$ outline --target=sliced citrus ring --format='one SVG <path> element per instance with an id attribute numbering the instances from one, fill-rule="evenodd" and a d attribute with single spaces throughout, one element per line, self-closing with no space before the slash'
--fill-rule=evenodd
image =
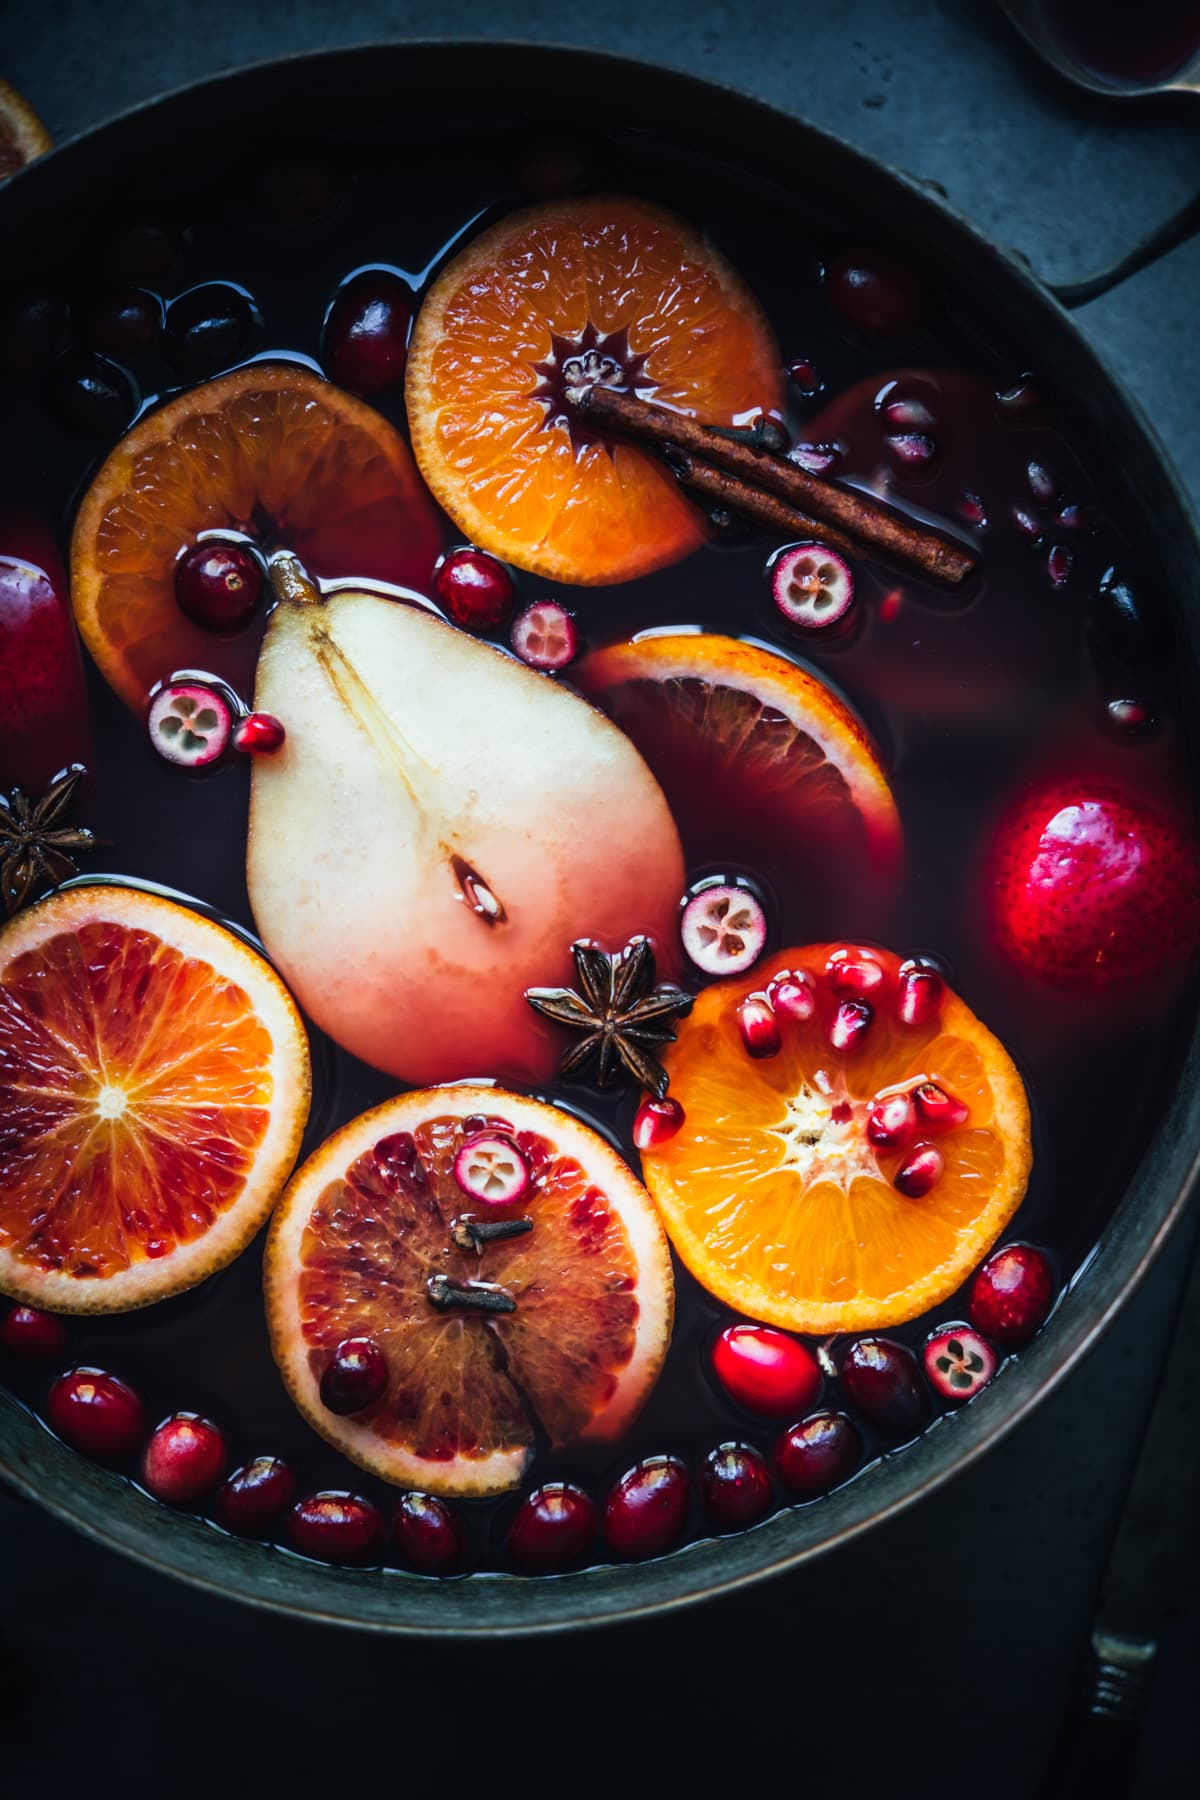
<path id="1" fill-rule="evenodd" d="M 686 1122 L 674 1137 L 642 1155 L 643 1173 L 679 1256 L 708 1291 L 749 1317 L 795 1331 L 823 1334 L 881 1328 L 915 1317 L 952 1294 L 991 1247 L 1023 1198 L 1031 1162 L 1029 1110 L 1021 1079 L 1002 1045 L 937 978 L 917 977 L 917 1005 L 903 1014 L 913 986 L 889 951 L 858 952 L 830 964 L 840 946 L 820 945 L 781 952 L 749 976 L 705 989 L 663 1059 Z M 777 997 L 778 1053 L 758 1060 L 747 1051 L 738 1009 L 787 970 L 801 978 Z M 854 981 L 855 959 L 870 964 L 866 978 Z"/>
<path id="2" fill-rule="evenodd" d="M 107 680 L 130 707 L 144 712 L 150 687 L 182 667 L 209 670 L 249 693 L 264 619 L 229 637 L 206 631 L 182 613 L 175 598 L 175 563 L 203 532 L 233 529 L 251 536 L 262 549 L 294 548 L 312 575 L 333 578 L 352 576 L 421 588 L 427 584 L 441 539 L 436 517 L 403 440 L 388 422 L 366 405 L 305 370 L 282 364 L 253 364 L 194 388 L 141 419 L 108 456 L 85 496 L 74 530 L 71 561 L 72 600 L 83 639 Z"/>
<path id="3" fill-rule="evenodd" d="M 52 147 L 50 137 L 44 126 L 22 95 L 0 78 L 0 183 Z"/>
<path id="4" fill-rule="evenodd" d="M 441 273 L 422 306 L 408 355 L 407 402 L 414 452 L 430 489 L 471 541 L 523 568 L 578 585 L 626 581 L 678 559 L 704 541 L 705 520 L 658 458 L 631 444 L 603 441 L 571 416 L 567 390 L 598 379 L 716 425 L 743 423 L 780 407 L 782 383 L 777 346 L 759 306 L 740 279 L 688 224 L 667 212 L 628 196 L 558 200 L 514 214 L 482 234 Z"/>
<path id="5" fill-rule="evenodd" d="M 654 1386 L 670 1339 L 674 1288 L 667 1242 L 647 1193 L 620 1158 L 592 1129 L 553 1107 L 497 1088 L 463 1085 L 410 1092 L 352 1121 L 323 1145 L 292 1180 L 272 1226 L 266 1258 L 266 1310 L 276 1359 L 295 1403 L 317 1431 L 358 1464 L 389 1481 L 442 1494 L 486 1494 L 516 1486 L 532 1453 L 536 1423 L 554 1447 L 579 1439 L 611 1440 L 626 1428 Z M 510 1205 L 474 1204 L 455 1180 L 454 1166 L 465 1139 L 482 1130 L 510 1135 L 529 1168 L 529 1183 Z M 321 1404 L 320 1379 L 339 1342 L 364 1335 L 376 1341 L 389 1367 L 383 1396 L 353 1416 L 337 1415 Z M 516 1302 L 509 1311 L 480 1311 L 452 1296 L 478 1282 Z M 518 1217 L 533 1221 L 524 1235 L 494 1238 L 495 1224 Z M 467 1228 L 473 1220 L 486 1230 L 479 1249 L 473 1247 Z"/>
<path id="6" fill-rule="evenodd" d="M 140 890 L 97 884 L 59 892 L 16 917 L 0 933 L 0 1292 L 55 1312 L 120 1312 L 187 1289 L 234 1259 L 263 1224 L 295 1163 L 311 1095 L 308 1047 L 302 1020 L 281 981 L 265 961 L 232 933 L 178 904 Z"/>
<path id="7" fill-rule="evenodd" d="M 590 654 L 573 673 L 576 682 L 634 741 L 664 789 L 689 857 L 800 872 L 811 889 L 869 871 L 875 885 L 886 886 L 898 868 L 902 845 L 899 815 L 876 749 L 852 711 L 818 677 L 768 649 L 713 633 L 650 634 Z"/>

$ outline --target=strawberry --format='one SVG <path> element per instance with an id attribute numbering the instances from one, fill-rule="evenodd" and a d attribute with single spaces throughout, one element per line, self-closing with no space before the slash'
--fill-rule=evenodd
<path id="1" fill-rule="evenodd" d="M 67 598 L 66 578 L 49 535 L 29 526 L 0 528 L 0 790 L 19 785 L 31 795 L 41 794 L 58 771 L 74 761 L 89 761 L 87 707 L 80 650 Z"/>

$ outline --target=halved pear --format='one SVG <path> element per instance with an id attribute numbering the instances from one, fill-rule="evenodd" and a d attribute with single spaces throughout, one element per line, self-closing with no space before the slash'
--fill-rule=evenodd
<path id="1" fill-rule="evenodd" d="M 252 910 L 265 945 L 308 1017 L 351 1053 L 405 1081 L 423 1085 L 477 1074 L 535 1083 L 552 1073 L 562 1036 L 527 1005 L 526 988 L 570 981 L 569 945 L 582 936 L 615 950 L 639 932 L 654 938 L 664 976 L 676 965 L 683 859 L 675 827 L 659 785 L 628 739 L 581 697 L 418 608 L 366 591 L 319 592 L 293 561 L 275 561 L 279 600 L 258 663 L 255 706 L 283 721 L 287 738 L 279 753 L 254 760 L 247 867 Z"/>

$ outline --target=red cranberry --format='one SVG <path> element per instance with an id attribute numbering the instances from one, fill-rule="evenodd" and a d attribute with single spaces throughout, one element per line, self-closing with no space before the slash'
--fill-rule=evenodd
<path id="1" fill-rule="evenodd" d="M 728 1442 L 719 1446 L 709 1453 L 704 1462 L 700 1483 L 704 1503 L 718 1527 L 725 1530 L 744 1529 L 760 1520 L 769 1510 L 772 1494 L 770 1476 L 765 1461 L 757 1451 L 743 1444 Z"/>
<path id="2" fill-rule="evenodd" d="M 801 1413 L 815 1401 L 822 1386 L 822 1374 L 815 1356 L 798 1340 L 770 1327 L 743 1324 L 727 1326 L 718 1336 L 711 1355 L 716 1378 L 733 1400 L 750 1411 L 768 1417 L 787 1417 Z"/>
<path id="3" fill-rule="evenodd" d="M 326 1490 L 302 1499 L 293 1506 L 288 1517 L 288 1533 L 293 1547 L 306 1556 L 333 1563 L 365 1562 L 380 1547 L 384 1534 L 384 1522 L 377 1508 L 364 1498 L 348 1492 Z"/>
<path id="4" fill-rule="evenodd" d="M 264 578 L 261 559 L 250 546 L 201 540 L 177 559 L 175 567 L 175 591 L 177 603 L 186 616 L 203 629 L 214 632 L 228 632 L 240 630 L 255 613 L 262 595 Z"/>
<path id="5" fill-rule="evenodd" d="M 213 1509 L 216 1520 L 225 1529 L 237 1535 L 263 1536 L 293 1499 L 295 1490 L 295 1478 L 290 1468 L 282 1459 L 272 1456 L 260 1456 L 241 1466 L 229 1477 L 216 1496 Z"/>
<path id="6" fill-rule="evenodd" d="M 7 1350 L 19 1356 L 39 1360 L 54 1360 L 62 1354 L 66 1344 L 66 1329 L 60 1318 L 39 1309 L 23 1305 L 13 1305 L 0 1325 L 0 1341 Z"/>
<path id="7" fill-rule="evenodd" d="M 167 310 L 165 324 L 165 340 L 168 356 L 181 373 L 191 378 L 210 374 L 234 361 L 242 350 L 250 333 L 254 316 L 251 301 L 241 290 L 226 283 L 213 282 L 191 289 L 170 304 Z"/>
<path id="8" fill-rule="evenodd" d="M 227 1452 L 223 1433 L 209 1421 L 194 1414 L 180 1413 L 166 1420 L 155 1429 L 144 1449 L 141 1464 L 141 1479 L 145 1487 L 160 1500 L 175 1505 L 191 1505 L 213 1489 L 220 1480 L 227 1465 Z"/>
<path id="9" fill-rule="evenodd" d="M 826 275 L 826 287 L 832 305 L 853 328 L 873 336 L 888 337 L 915 331 L 923 323 L 927 309 L 923 286 L 913 270 L 888 252 L 876 249 L 844 253 L 833 261 Z"/>
<path id="10" fill-rule="evenodd" d="M 91 348 L 116 357 L 144 354 L 153 349 L 162 327 L 163 307 L 157 296 L 141 288 L 134 287 L 116 291 L 98 300 L 89 310 L 84 320 L 84 335 Z"/>
<path id="11" fill-rule="evenodd" d="M 926 1375 L 934 1389 L 943 1399 L 955 1403 L 970 1399 L 991 1381 L 997 1366 L 996 1356 L 988 1342 L 969 1326 L 955 1324 L 943 1328 L 931 1335 L 924 1346 L 923 1359 Z"/>
<path id="12" fill-rule="evenodd" d="M 324 336 L 324 363 L 333 381 L 363 396 L 378 393 L 401 382 L 404 376 L 408 341 L 413 315 L 411 290 L 396 275 L 377 270 L 363 273 L 346 284 L 336 296 L 326 322 Z"/>
<path id="13" fill-rule="evenodd" d="M 133 383 L 125 371 L 115 363 L 93 352 L 69 351 L 53 364 L 47 373 L 45 393 L 48 405 L 60 422 L 72 433 L 86 438 L 101 439 L 116 438 L 126 429 L 136 409 L 137 401 Z"/>
<path id="14" fill-rule="evenodd" d="M 841 1377 L 849 1398 L 869 1422 L 892 1435 L 913 1435 L 921 1428 L 927 1416 L 928 1404 L 916 1358 L 906 1346 L 884 1337 L 865 1337 L 852 1344 L 841 1364 Z"/>
<path id="15" fill-rule="evenodd" d="M 446 553 L 435 569 L 435 587 L 438 598 L 455 624 L 473 631 L 494 630 L 504 625 L 510 617 L 515 596 L 515 584 L 507 566 L 489 554 L 466 546 Z"/>
<path id="16" fill-rule="evenodd" d="M 119 1378 L 94 1368 L 81 1367 L 64 1374 L 51 1386 L 47 1404 L 47 1418 L 53 1430 L 75 1449 L 103 1461 L 118 1461 L 128 1455 L 144 1437 L 146 1426 L 145 1410 L 139 1396 Z"/>
<path id="17" fill-rule="evenodd" d="M 286 739 L 286 731 L 281 721 L 273 715 L 263 712 L 252 712 L 239 720 L 233 728 L 231 739 L 234 748 L 242 754 L 255 755 L 273 755 L 282 747 Z"/>
<path id="18" fill-rule="evenodd" d="M 508 1532 L 507 1549 L 514 1562 L 526 1572 L 550 1572 L 578 1564 L 589 1552 L 594 1541 L 596 1528 L 596 1509 L 588 1495 L 572 1484 L 552 1482 L 535 1489 L 521 1503 Z"/>
<path id="19" fill-rule="evenodd" d="M 791 1493 L 807 1498 L 823 1494 L 847 1479 L 861 1460 L 862 1442 L 858 1430 L 844 1414 L 826 1411 L 816 1413 L 782 1433 L 775 1449 L 775 1467 L 780 1480 Z"/>
<path id="20" fill-rule="evenodd" d="M 993 1253 L 976 1274 L 970 1290 L 968 1309 L 972 1324 L 988 1338 L 1005 1346 L 1021 1345 L 1033 1337 L 1048 1316 L 1055 1292 L 1055 1281 L 1048 1258 L 1040 1251 L 1027 1243 L 1013 1243 Z"/>
<path id="21" fill-rule="evenodd" d="M 661 1455 L 644 1459 L 627 1472 L 612 1488 L 604 1509 L 604 1530 L 612 1550 L 624 1556 L 653 1556 L 666 1550 L 681 1535 L 686 1519 L 690 1485 L 686 1466 L 675 1456 Z"/>
<path id="22" fill-rule="evenodd" d="M 323 1406 L 334 1414 L 347 1415 L 361 1410 L 380 1398 L 388 1384 L 388 1367 L 383 1351 L 373 1339 L 364 1335 L 343 1340 L 337 1346 L 321 1377 L 320 1394 Z"/>
<path id="23" fill-rule="evenodd" d="M 422 1493 L 409 1493 L 401 1497 L 394 1519 L 394 1537 L 401 1559 L 415 1572 L 430 1575 L 447 1574 L 460 1563 L 463 1549 L 463 1534 L 456 1516 L 442 1500 Z"/>

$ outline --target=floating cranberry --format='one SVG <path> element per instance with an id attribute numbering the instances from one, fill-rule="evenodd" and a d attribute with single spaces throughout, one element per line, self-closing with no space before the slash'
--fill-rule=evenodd
<path id="1" fill-rule="evenodd" d="M 863 999 L 843 1000 L 837 1010 L 830 1028 L 830 1042 L 833 1048 L 845 1054 L 852 1054 L 861 1049 L 874 1018 L 874 1010 L 870 1003 Z"/>
<path id="2" fill-rule="evenodd" d="M 742 885 L 707 880 L 686 900 L 681 917 L 680 928 L 684 950 L 694 965 L 704 973 L 716 976 L 741 974 L 750 969 L 760 956 L 766 943 L 767 925 L 764 909 L 754 894 Z"/>
<path id="3" fill-rule="evenodd" d="M 0 368 L 17 375 L 44 368 L 53 356 L 66 347 L 69 334 L 69 311 L 66 301 L 56 292 L 27 292 L 14 296 L 0 311 Z"/>
<path id="4" fill-rule="evenodd" d="M 550 1572 L 581 1563 L 591 1550 L 596 1534 L 596 1509 L 590 1498 L 577 1486 L 561 1482 L 552 1482 L 537 1488 L 525 1498 L 512 1521 L 507 1538 L 507 1548 L 514 1562 L 527 1573 Z"/>
<path id="5" fill-rule="evenodd" d="M 906 1346 L 885 1337 L 870 1336 L 860 1339 L 847 1350 L 841 1366 L 841 1377 L 848 1396 L 864 1417 L 880 1429 L 893 1435 L 912 1436 L 919 1430 L 927 1417 L 928 1403 L 916 1358 Z"/>
<path id="6" fill-rule="evenodd" d="M 826 1411 L 816 1413 L 785 1431 L 777 1442 L 774 1455 L 776 1471 L 781 1482 L 792 1494 L 807 1498 L 823 1494 L 847 1479 L 858 1465 L 862 1454 L 862 1439 L 854 1424 L 844 1414 Z"/>
<path id="7" fill-rule="evenodd" d="M 802 1413 L 819 1396 L 823 1377 L 816 1357 L 800 1341 L 774 1328 L 745 1324 L 727 1326 L 718 1336 L 712 1352 L 713 1371 L 719 1383 L 736 1403 L 761 1416 L 780 1418 Z"/>
<path id="8" fill-rule="evenodd" d="M 146 1420 L 143 1404 L 137 1394 L 122 1380 L 96 1368 L 79 1367 L 58 1378 L 49 1391 L 46 1416 L 53 1430 L 73 1448 L 104 1461 L 119 1461 L 128 1455 L 145 1436 Z"/>
<path id="9" fill-rule="evenodd" d="M 286 731 L 281 721 L 273 715 L 263 712 L 253 712 L 238 720 L 234 726 L 232 734 L 233 747 L 242 754 L 255 755 L 272 755 L 281 749 L 286 740 Z"/>
<path id="10" fill-rule="evenodd" d="M 578 635 L 572 616 L 555 601 L 538 601 L 527 608 L 514 620 L 510 641 L 517 656 L 529 666 L 544 672 L 555 673 L 568 666 L 576 656 L 578 649 Z"/>
<path id="11" fill-rule="evenodd" d="M 66 1347 L 67 1335 L 62 1319 L 39 1309 L 19 1304 L 11 1307 L 0 1324 L 0 1341 L 5 1349 L 19 1356 L 35 1360 L 56 1360 Z"/>
<path id="12" fill-rule="evenodd" d="M 306 1556 L 333 1563 L 365 1562 L 380 1548 L 384 1535 L 384 1522 L 377 1508 L 365 1499 L 350 1492 L 325 1490 L 296 1502 L 288 1516 L 288 1534 L 293 1547 Z"/>
<path id="13" fill-rule="evenodd" d="M 747 1528 L 762 1519 L 770 1508 L 772 1494 L 770 1474 L 763 1458 L 755 1449 L 739 1443 L 727 1442 L 713 1449 L 705 1459 L 700 1477 L 701 1494 L 707 1510 L 720 1529 L 729 1531 Z"/>
<path id="14" fill-rule="evenodd" d="M 445 554 L 435 569 L 434 583 L 438 598 L 454 623 L 466 629 L 480 632 L 494 630 L 506 624 L 510 616 L 515 596 L 513 577 L 506 566 L 490 554 L 466 546 Z"/>
<path id="15" fill-rule="evenodd" d="M 803 1023 L 812 1018 L 816 1005 L 816 997 L 811 979 L 806 972 L 784 970 L 777 973 L 767 985 L 766 996 L 776 1017 L 792 1023 Z"/>
<path id="16" fill-rule="evenodd" d="M 941 1133 L 957 1129 L 966 1123 L 969 1116 L 969 1107 L 956 1097 L 949 1094 L 937 1083 L 925 1082 L 918 1085 L 912 1094 L 915 1107 L 924 1128 L 932 1132 Z"/>
<path id="17" fill-rule="evenodd" d="M 471 1199 L 489 1206 L 508 1206 L 521 1200 L 531 1180 L 529 1163 L 511 1136 L 496 1130 L 483 1130 L 467 1136 L 457 1154 L 453 1166 L 454 1179 L 461 1190 Z"/>
<path id="18" fill-rule="evenodd" d="M 321 1376 L 319 1395 L 326 1410 L 339 1415 L 347 1415 L 360 1411 L 380 1398 L 388 1385 L 388 1365 L 382 1349 L 371 1337 L 357 1336 L 342 1340 L 337 1345 Z"/>
<path id="19" fill-rule="evenodd" d="M 155 1497 L 169 1504 L 181 1506 L 192 1505 L 213 1489 L 221 1479 L 227 1465 L 227 1451 L 224 1436 L 213 1423 L 195 1414 L 180 1413 L 166 1420 L 155 1429 L 145 1447 L 141 1462 L 141 1482 Z"/>
<path id="20" fill-rule="evenodd" d="M 945 993 L 945 983 L 937 971 L 920 962 L 910 959 L 901 964 L 898 972 L 899 984 L 897 1015 L 901 1024 L 915 1027 L 927 1023 L 941 1007 Z"/>
<path id="21" fill-rule="evenodd" d="M 19 528 L 6 520 L 0 530 L 0 764 L 5 784 L 16 782 L 30 795 L 40 795 L 65 765 L 90 762 L 91 751 L 85 682 L 79 643 L 70 607 L 67 580 L 55 549 L 38 522 Z"/>
<path id="22" fill-rule="evenodd" d="M 1012 1243 L 993 1253 L 977 1272 L 970 1288 L 968 1310 L 972 1324 L 989 1339 L 1005 1346 L 1018 1346 L 1032 1338 L 1048 1316 L 1055 1293 L 1055 1281 L 1049 1260 L 1041 1251 L 1026 1243 Z"/>
<path id="23" fill-rule="evenodd" d="M 645 1459 L 626 1472 L 611 1490 L 604 1508 L 604 1531 L 611 1549 L 624 1556 L 654 1556 L 668 1549 L 682 1533 L 687 1516 L 690 1482 L 685 1464 L 673 1455 L 657 1455 Z"/>
<path id="24" fill-rule="evenodd" d="M 163 308 L 157 296 L 142 288 L 133 287 L 116 291 L 100 298 L 87 311 L 84 321 L 84 335 L 91 348 L 114 357 L 145 354 L 155 346 L 162 328 Z"/>
<path id="25" fill-rule="evenodd" d="M 926 1375 L 935 1391 L 946 1401 L 961 1402 L 971 1398 L 991 1381 L 997 1365 L 995 1353 L 985 1339 L 969 1326 L 955 1324 L 942 1328 L 931 1335 L 924 1346 L 923 1358 Z"/>
<path id="26" fill-rule="evenodd" d="M 379 394 L 403 380 L 413 313 L 411 289 L 397 276 L 382 270 L 369 270 L 353 278 L 337 294 L 325 324 L 323 361 L 332 379 L 341 386 L 363 395 Z"/>
<path id="27" fill-rule="evenodd" d="M 877 1147 L 892 1150 L 904 1149 L 915 1138 L 918 1127 L 917 1109 L 911 1094 L 907 1090 L 883 1095 L 876 1099 L 867 1116 L 866 1133 L 869 1141 Z"/>
<path id="28" fill-rule="evenodd" d="M 428 1575 L 445 1575 L 461 1564 L 463 1550 L 463 1533 L 456 1517 L 444 1502 L 432 1496 L 417 1492 L 403 1495 L 397 1505 L 392 1534 L 401 1560 L 415 1572 Z"/>
<path id="29" fill-rule="evenodd" d="M 166 311 L 165 342 L 169 358 L 180 372 L 190 378 L 211 374 L 235 361 L 247 343 L 254 319 L 252 303 L 243 291 L 226 283 L 214 282 L 193 288 L 172 302 Z"/>
<path id="30" fill-rule="evenodd" d="M 137 407 L 137 396 L 131 379 L 121 366 L 94 352 L 71 350 L 60 357 L 47 372 L 45 393 L 48 406 L 62 425 L 74 434 L 90 439 L 114 439 L 126 429 Z"/>
<path id="31" fill-rule="evenodd" d="M 922 1143 L 917 1145 L 893 1177 L 893 1184 L 899 1192 L 909 1198 L 918 1199 L 927 1195 L 939 1181 L 944 1170 L 944 1156 L 933 1144 Z"/>
<path id="32" fill-rule="evenodd" d="M 680 1102 L 669 1096 L 660 1099 L 653 1096 L 646 1096 L 640 1104 L 633 1123 L 632 1136 L 635 1147 L 641 1152 L 653 1150 L 676 1136 L 685 1122 L 685 1112 Z"/>
<path id="33" fill-rule="evenodd" d="M 736 1015 L 739 1032 L 744 1048 L 751 1057 L 760 1060 L 776 1056 L 782 1047 L 782 1037 L 774 1011 L 766 994 L 754 993 L 739 1004 Z"/>
<path id="34" fill-rule="evenodd" d="M 789 624 L 805 631 L 825 631 L 843 621 L 853 605 L 855 588 L 852 570 L 845 560 L 820 542 L 798 544 L 779 552 L 768 564 L 772 595 L 777 610 Z"/>
<path id="35" fill-rule="evenodd" d="M 175 766 L 191 769 L 211 768 L 224 756 L 230 745 L 233 732 L 233 699 L 222 683 L 175 679 L 162 687 L 152 700 L 147 719 L 147 728 L 152 746 L 163 759 Z"/>
<path id="36" fill-rule="evenodd" d="M 922 284 L 913 269 L 881 248 L 848 252 L 834 259 L 826 274 L 826 289 L 832 305 L 853 328 L 872 336 L 889 337 L 913 332 L 923 324 L 928 307 Z"/>
<path id="37" fill-rule="evenodd" d="M 1139 593 L 1116 567 L 1109 567 L 1101 577 L 1097 595 L 1097 619 L 1101 633 L 1108 647 L 1117 658 L 1131 667 L 1139 668 L 1158 662 L 1163 658 L 1169 643 L 1169 633 L 1161 610 L 1147 595 Z"/>
<path id="38" fill-rule="evenodd" d="M 187 617 L 204 629 L 216 633 L 236 632 L 245 626 L 257 610 L 263 594 L 264 570 L 260 555 L 247 545 L 201 540 L 184 553 L 175 563 L 175 593 L 177 604 Z"/>
<path id="39" fill-rule="evenodd" d="M 283 1460 L 274 1456 L 260 1456 L 240 1466 L 228 1479 L 217 1494 L 213 1508 L 215 1518 L 223 1528 L 237 1535 L 264 1536 L 293 1500 L 296 1482 L 293 1472 Z"/>

